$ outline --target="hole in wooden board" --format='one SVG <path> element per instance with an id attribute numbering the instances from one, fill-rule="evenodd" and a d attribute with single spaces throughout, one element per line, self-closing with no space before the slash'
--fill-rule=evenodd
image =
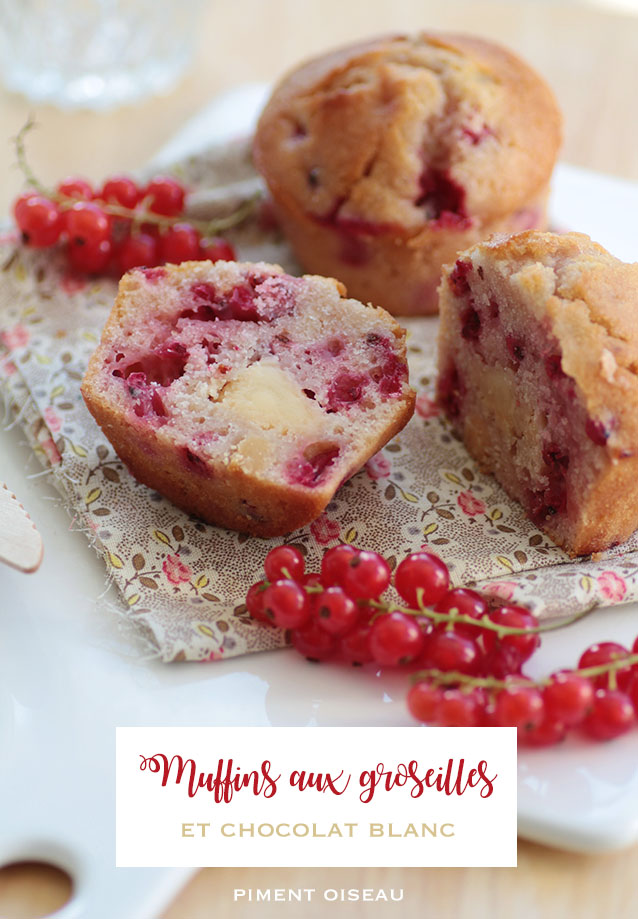
<path id="1" fill-rule="evenodd" d="M 0 919 L 39 919 L 50 916 L 63 907 L 71 899 L 73 892 L 73 881 L 68 873 L 56 866 L 43 862 L 19 862 L 0 867 Z"/>

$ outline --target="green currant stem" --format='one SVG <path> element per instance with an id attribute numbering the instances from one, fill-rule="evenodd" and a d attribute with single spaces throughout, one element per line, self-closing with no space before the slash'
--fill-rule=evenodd
<path id="1" fill-rule="evenodd" d="M 84 199 L 64 195 L 45 187 L 34 174 L 28 162 L 26 154 L 25 137 L 35 126 L 34 120 L 30 117 L 14 139 L 17 163 L 23 174 L 27 184 L 65 210 Z M 207 221 L 189 219 L 188 223 L 200 232 L 204 239 L 241 224 L 254 210 L 258 201 L 261 197 L 261 193 L 257 192 L 226 216 Z M 147 199 L 144 199 L 134 210 L 116 204 L 101 202 L 99 208 L 109 215 L 132 220 L 135 227 L 143 223 L 151 223 L 163 229 L 185 221 L 184 216 L 168 217 L 156 214 L 147 209 Z"/>
<path id="2" fill-rule="evenodd" d="M 565 627 L 579 620 L 596 608 L 597 604 L 593 604 L 567 618 L 553 621 L 529 628 L 525 628 L 501 625 L 493 622 L 487 618 L 477 619 L 458 613 L 453 609 L 448 613 L 440 613 L 421 604 L 423 592 L 420 587 L 417 592 L 417 598 L 420 604 L 420 609 L 414 609 L 393 604 L 389 605 L 376 601 L 368 601 L 368 604 L 378 610 L 377 616 L 391 610 L 400 612 L 415 617 L 426 617 L 436 624 L 445 623 L 460 623 L 467 624 L 480 629 L 497 632 L 500 637 L 507 635 L 524 635 L 551 631 Z"/>
<path id="3" fill-rule="evenodd" d="M 309 594 L 316 594 L 323 593 L 326 588 L 320 585 L 303 585 L 303 589 Z M 269 587 L 273 582 L 265 579 L 260 589 L 262 591 Z M 287 568 L 282 568 L 282 573 L 287 579 L 292 579 Z"/>
<path id="4" fill-rule="evenodd" d="M 371 622 L 380 616 L 391 611 L 398 611 L 414 617 L 426 617 L 432 620 L 435 624 L 444 623 L 464 623 L 480 629 L 497 632 L 498 637 L 509 635 L 525 635 L 556 630 L 567 626 L 579 620 L 596 608 L 597 604 L 593 604 L 569 617 L 547 623 L 531 628 L 527 628 L 499 625 L 486 618 L 477 619 L 457 613 L 453 609 L 448 613 L 440 613 L 422 605 L 418 610 L 373 600 L 361 600 L 359 605 L 366 605 L 377 610 Z M 319 585 L 308 586 L 304 585 L 305 591 L 310 594 L 322 593 L 325 588 Z M 422 602 L 423 591 L 420 587 L 417 592 L 417 601 Z M 288 569 L 282 569 L 283 574 L 290 578 Z M 270 585 L 270 581 L 264 581 L 263 589 Z"/>
<path id="5" fill-rule="evenodd" d="M 413 682 L 418 682 L 426 679 L 442 685 L 452 684 L 465 686 L 469 688 L 477 687 L 490 689 L 503 689 L 515 686 L 522 686 L 536 688 L 542 688 L 550 683 L 550 677 L 537 681 L 526 678 L 514 682 L 502 680 L 492 677 L 475 677 L 456 671 L 443 671 L 433 668 L 416 672 L 412 677 Z M 570 673 L 585 678 L 592 678 L 606 674 L 610 675 L 610 689 L 617 689 L 617 671 L 624 668 L 638 663 L 638 654 L 632 654 L 603 664 L 591 667 L 572 670 Z"/>

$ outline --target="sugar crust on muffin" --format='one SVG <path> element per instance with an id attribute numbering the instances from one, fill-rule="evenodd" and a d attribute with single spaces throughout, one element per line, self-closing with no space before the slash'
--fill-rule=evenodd
<path id="1" fill-rule="evenodd" d="M 400 316 L 436 312 L 436 291 L 442 264 L 451 260 L 457 251 L 498 231 L 516 231 L 545 225 L 545 205 L 549 182 L 561 137 L 561 117 L 551 90 L 530 67 L 505 48 L 477 37 L 427 34 L 387 37 L 343 48 L 305 63 L 277 85 L 260 119 L 254 143 L 255 162 L 266 181 L 293 249 L 306 270 L 332 274 L 345 282 L 353 295 L 380 305 Z"/>

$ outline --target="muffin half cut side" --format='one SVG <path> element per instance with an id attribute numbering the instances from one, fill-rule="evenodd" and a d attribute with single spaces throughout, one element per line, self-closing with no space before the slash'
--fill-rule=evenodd
<path id="1" fill-rule="evenodd" d="M 623 264 L 582 234 L 557 235 L 532 231 L 499 239 L 468 249 L 444 274 L 440 289 L 441 309 L 437 398 L 482 469 L 494 474 L 509 494 L 520 502 L 534 524 L 545 531 L 572 556 L 601 551 L 626 540 L 638 526 L 638 265 Z"/>
<path id="2" fill-rule="evenodd" d="M 403 330 L 383 311 L 345 298 L 345 288 L 332 279 L 288 276 L 279 267 L 261 263 L 195 262 L 129 272 L 121 281 L 118 297 L 81 387 L 87 406 L 135 477 L 208 522 L 262 536 L 282 535 L 318 517 L 339 487 L 407 423 L 413 411 L 414 394 L 409 385 Z"/>

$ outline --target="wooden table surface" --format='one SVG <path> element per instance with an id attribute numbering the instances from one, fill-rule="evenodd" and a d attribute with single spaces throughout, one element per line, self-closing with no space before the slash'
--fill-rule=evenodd
<path id="1" fill-rule="evenodd" d="M 493 2 L 445 0 L 237 0 L 209 4 L 200 31 L 200 48 L 191 70 L 172 94 L 108 114 L 65 113 L 0 92 L 0 122 L 4 136 L 14 135 L 32 111 L 41 127 L 29 138 L 29 155 L 36 173 L 48 183 L 68 174 L 83 174 L 95 181 L 110 172 L 139 168 L 214 93 L 243 81 L 270 80 L 306 56 L 362 36 L 423 28 L 451 29 L 484 35 L 508 44 L 542 72 L 554 88 L 566 118 L 564 160 L 638 181 L 638 103 L 635 95 L 638 72 L 638 17 L 613 13 L 591 5 L 516 0 Z M 200 871 L 160 919 L 203 919 L 248 916 L 300 915 L 296 904 L 279 904 L 239 907 L 232 902 L 234 887 L 403 887 L 405 900 L 400 906 L 345 904 L 331 906 L 330 916 L 401 915 L 405 917 L 476 919 L 537 919 L 616 917 L 622 919 L 638 916 L 638 848 L 602 857 L 575 856 L 520 842 L 518 869 L 209 869 Z M 26 919 L 46 915 L 66 898 L 69 886 L 58 873 L 20 865 L 0 872 L 0 919 Z M 4 213 L 22 185 L 9 143 L 0 144 L 0 172 L 7 177 L 0 190 L 0 213 Z M 327 904 L 319 900 L 304 909 L 304 916 L 323 916 Z"/>

